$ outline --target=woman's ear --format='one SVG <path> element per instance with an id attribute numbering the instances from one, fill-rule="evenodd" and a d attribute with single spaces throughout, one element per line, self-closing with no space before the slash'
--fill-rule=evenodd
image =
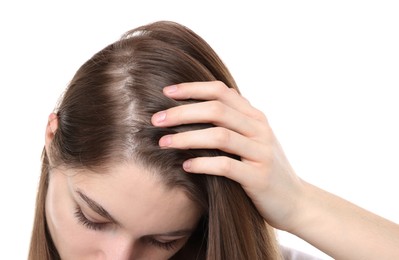
<path id="1" fill-rule="evenodd" d="M 58 118 L 56 114 L 55 113 L 51 113 L 48 118 L 48 122 L 45 133 L 45 145 L 47 153 L 47 155 L 49 151 L 48 150 L 56 132 L 58 128 Z"/>

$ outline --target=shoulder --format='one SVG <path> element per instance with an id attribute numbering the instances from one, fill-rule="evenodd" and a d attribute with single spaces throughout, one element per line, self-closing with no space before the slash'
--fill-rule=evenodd
<path id="1" fill-rule="evenodd" d="M 280 249 L 284 260 L 322 260 L 322 259 L 305 253 L 294 249 L 283 246 L 280 245 Z"/>

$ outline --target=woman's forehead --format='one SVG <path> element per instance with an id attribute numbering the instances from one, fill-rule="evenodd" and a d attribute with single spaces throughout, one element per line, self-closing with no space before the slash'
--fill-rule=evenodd
<path id="1" fill-rule="evenodd" d="M 134 165 L 120 165 L 114 167 L 112 171 L 103 174 L 81 171 L 77 174 L 68 176 L 68 187 L 72 195 L 79 200 L 80 194 L 83 194 L 100 205 L 115 218 L 120 222 L 127 226 L 136 227 L 133 223 L 140 222 L 145 230 L 155 226 L 159 229 L 169 229 L 174 226 L 177 229 L 188 226 L 195 225 L 200 215 L 200 211 L 197 205 L 193 201 L 188 198 L 185 191 L 180 188 L 171 188 L 166 186 L 161 180 L 150 173 L 146 172 L 141 168 Z"/>

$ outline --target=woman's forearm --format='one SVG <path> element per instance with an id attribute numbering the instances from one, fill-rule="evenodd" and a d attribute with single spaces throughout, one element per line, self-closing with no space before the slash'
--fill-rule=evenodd
<path id="1" fill-rule="evenodd" d="M 399 259 L 399 225 L 372 213 L 345 200 L 337 196 L 305 182 L 303 195 L 296 220 L 295 228 L 288 231 L 303 239 L 331 256 L 335 259 Z"/>

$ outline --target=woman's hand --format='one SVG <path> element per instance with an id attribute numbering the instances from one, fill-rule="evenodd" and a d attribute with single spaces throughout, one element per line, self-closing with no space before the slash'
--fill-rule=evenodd
<path id="1" fill-rule="evenodd" d="M 182 165 L 187 172 L 224 176 L 240 183 L 268 223 L 279 229 L 288 230 L 294 225 L 297 216 L 295 212 L 298 208 L 299 199 L 302 192 L 302 182 L 295 174 L 289 163 L 266 118 L 263 113 L 256 109 L 244 98 L 233 89 L 229 88 L 221 82 L 204 82 L 184 83 L 164 88 L 164 95 L 177 100 L 190 99 L 196 99 L 206 101 L 176 107 L 156 113 L 151 120 L 155 126 L 164 127 L 194 123 L 211 123 L 217 126 L 202 130 L 190 131 L 162 137 L 159 142 L 159 146 L 182 149 L 198 148 L 209 149 L 219 149 L 241 157 L 241 161 L 226 157 L 203 157 L 190 159 Z"/>
<path id="2" fill-rule="evenodd" d="M 184 132 L 162 137 L 159 142 L 160 146 L 182 149 L 197 148 L 219 149 L 241 157 L 241 161 L 226 157 L 203 157 L 190 159 L 182 165 L 187 172 L 224 176 L 240 183 L 266 221 L 274 227 L 295 234 L 336 259 L 399 259 L 399 225 L 363 209 L 335 195 L 325 191 L 302 180 L 296 176 L 264 115 L 234 90 L 227 88 L 222 82 L 195 82 L 176 85 L 164 88 L 164 94 L 173 99 L 198 99 L 204 102 L 178 106 L 155 114 L 151 120 L 155 126 L 165 127 L 193 123 L 211 123 L 217 126 L 208 129 Z"/>

